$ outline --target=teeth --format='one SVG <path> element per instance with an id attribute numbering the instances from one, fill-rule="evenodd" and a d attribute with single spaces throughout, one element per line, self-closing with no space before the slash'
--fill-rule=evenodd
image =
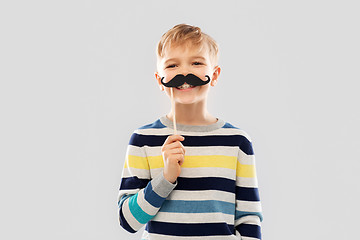
<path id="1" fill-rule="evenodd" d="M 186 89 L 192 87 L 193 87 L 193 86 L 186 83 L 185 83 L 181 86 L 177 88 L 180 89 Z"/>

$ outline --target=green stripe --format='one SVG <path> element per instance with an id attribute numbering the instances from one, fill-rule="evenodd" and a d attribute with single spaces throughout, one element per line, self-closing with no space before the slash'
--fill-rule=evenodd
<path id="1" fill-rule="evenodd" d="M 137 221 L 142 224 L 145 224 L 152 219 L 155 215 L 150 215 L 143 211 L 137 202 L 138 193 L 137 192 L 134 196 L 130 197 L 129 202 L 129 207 L 130 211 Z"/>

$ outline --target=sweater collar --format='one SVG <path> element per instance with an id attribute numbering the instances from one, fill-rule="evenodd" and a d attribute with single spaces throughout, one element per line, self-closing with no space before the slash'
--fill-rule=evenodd
<path id="1" fill-rule="evenodd" d="M 181 131 L 190 132 L 206 132 L 213 131 L 222 127 L 226 124 L 225 123 L 222 119 L 217 118 L 217 122 L 207 125 L 192 125 L 176 124 L 177 130 Z M 174 129 L 173 122 L 164 115 L 159 118 L 159 119 L 163 125 L 164 125 L 169 128 Z"/>

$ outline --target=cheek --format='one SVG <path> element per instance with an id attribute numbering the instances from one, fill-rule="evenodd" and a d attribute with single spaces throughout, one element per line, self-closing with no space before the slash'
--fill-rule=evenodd
<path id="1" fill-rule="evenodd" d="M 208 91 L 210 87 L 210 83 L 207 84 L 202 86 L 201 87 L 201 91 L 206 92 Z"/>
<path id="2" fill-rule="evenodd" d="M 162 76 L 161 77 L 161 78 L 164 77 L 163 82 L 166 83 L 170 81 L 172 79 L 178 74 L 174 72 L 167 72 Z"/>
<path id="3" fill-rule="evenodd" d="M 207 69 L 197 69 L 199 70 L 194 70 L 194 74 L 199 77 L 204 81 L 205 81 L 208 79 L 204 76 L 208 75 L 210 78 L 211 79 L 212 79 L 212 75 L 210 71 Z"/>
<path id="4" fill-rule="evenodd" d="M 163 88 L 165 88 L 165 93 L 169 96 L 167 97 L 171 97 L 171 88 L 165 87 Z M 174 88 L 173 91 L 174 93 Z"/>

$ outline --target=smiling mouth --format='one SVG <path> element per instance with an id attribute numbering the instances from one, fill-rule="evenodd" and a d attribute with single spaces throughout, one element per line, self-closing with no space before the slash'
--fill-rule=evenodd
<path id="1" fill-rule="evenodd" d="M 179 89 L 186 89 L 194 87 L 195 86 L 185 83 L 184 84 L 178 87 L 175 88 Z"/>

